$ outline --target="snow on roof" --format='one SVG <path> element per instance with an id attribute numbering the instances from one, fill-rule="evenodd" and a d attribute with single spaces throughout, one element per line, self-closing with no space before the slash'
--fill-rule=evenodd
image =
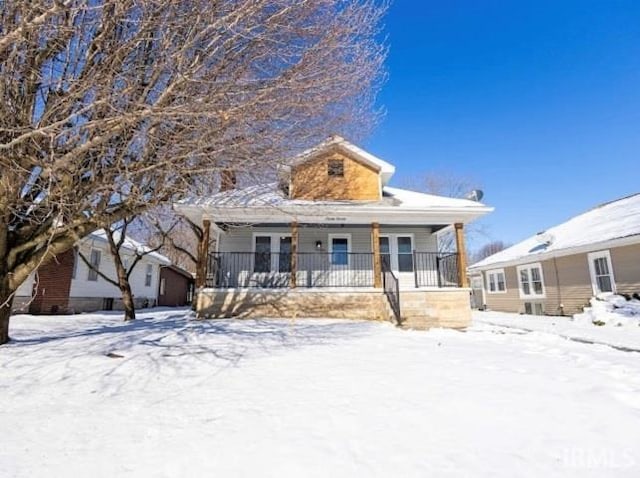
<path id="1" fill-rule="evenodd" d="M 339 147 L 351 153 L 363 162 L 379 170 L 383 185 L 388 182 L 395 172 L 395 166 L 385 161 L 362 149 L 339 136 L 335 135 L 325 141 L 295 157 L 292 161 L 292 165 L 301 164 L 321 152 L 333 147 Z"/>
<path id="2" fill-rule="evenodd" d="M 123 247 L 128 250 L 141 254 L 145 254 L 149 257 L 154 259 L 164 264 L 171 264 L 171 261 L 165 256 L 155 251 L 150 253 L 151 248 L 135 240 L 128 236 L 125 236 Z M 107 242 L 106 234 L 104 230 L 97 230 L 90 234 L 89 238 L 97 239 L 101 241 Z M 120 238 L 120 231 L 114 231 L 114 239 L 117 243 Z"/>
<path id="3" fill-rule="evenodd" d="M 262 207 L 267 206 L 275 207 L 292 206 L 333 205 L 351 205 L 357 207 L 396 207 L 406 209 L 421 209 L 428 210 L 432 209 L 455 208 L 484 209 L 488 207 L 481 203 L 465 199 L 452 198 L 421 193 L 387 186 L 383 187 L 383 198 L 379 201 L 329 200 L 320 201 L 293 199 L 287 198 L 276 182 L 267 184 L 250 186 L 246 188 L 220 192 L 207 197 L 195 197 L 181 201 L 180 204 L 206 206 L 224 208 Z"/>
<path id="4" fill-rule="evenodd" d="M 640 193 L 620 199 L 602 204 L 563 223 L 542 232 L 472 265 L 470 269 L 478 269 L 501 263 L 530 260 L 535 260 L 540 254 L 551 254 L 565 250 L 637 235 L 640 243 Z"/>

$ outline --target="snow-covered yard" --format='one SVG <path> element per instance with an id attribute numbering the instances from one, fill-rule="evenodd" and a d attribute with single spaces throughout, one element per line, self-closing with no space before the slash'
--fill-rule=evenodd
<path id="1" fill-rule="evenodd" d="M 567 340 L 551 332 L 527 332 L 478 322 L 469 331 L 435 330 L 424 332 L 399 330 L 386 323 L 324 320 L 193 321 L 185 310 L 144 311 L 134 324 L 123 324 L 115 314 L 46 317 L 17 316 L 12 319 L 14 342 L 0 348 L 0 474 L 4 477 L 62 476 L 66 477 L 333 476 L 445 476 L 599 476 L 640 476 L 640 354 Z"/>

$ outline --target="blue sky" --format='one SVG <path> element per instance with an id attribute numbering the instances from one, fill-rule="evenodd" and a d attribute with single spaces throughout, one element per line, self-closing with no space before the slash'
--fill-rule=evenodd
<path id="1" fill-rule="evenodd" d="M 473 178 L 485 192 L 485 201 L 497 210 L 483 221 L 488 237 L 474 237 L 473 246 L 496 239 L 514 243 L 602 202 L 640 191 L 640 1 L 454 1 L 425 1 L 395 0 L 387 15 L 385 28 L 390 49 L 387 65 L 390 76 L 378 100 L 388 112 L 380 125 L 363 145 L 373 153 L 397 165 L 393 183 L 431 171 Z"/>

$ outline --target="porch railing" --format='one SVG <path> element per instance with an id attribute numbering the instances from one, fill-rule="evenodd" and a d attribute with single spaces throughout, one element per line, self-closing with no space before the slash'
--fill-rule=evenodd
<path id="1" fill-rule="evenodd" d="M 382 266 L 382 278 L 383 290 L 398 325 L 401 321 L 400 294 L 399 281 L 392 271 L 388 262 L 383 260 L 381 264 Z"/>
<path id="2" fill-rule="evenodd" d="M 289 287 L 291 282 L 292 260 L 292 253 L 257 252 L 253 253 L 241 252 L 210 253 L 206 286 L 227 288 L 248 287 L 276 288 Z M 373 264 L 373 253 L 363 253 L 332 252 L 334 253 L 298 253 L 296 264 L 296 287 L 374 287 Z"/>
<path id="3" fill-rule="evenodd" d="M 216 288 L 240 288 L 244 287 L 283 288 L 290 286 L 293 262 L 291 252 L 223 252 L 209 254 L 207 268 L 206 286 Z M 373 287 L 375 283 L 373 253 L 334 252 L 330 253 L 326 252 L 299 252 L 296 256 L 296 286 L 305 288 L 320 287 Z M 459 283 L 456 253 L 414 252 L 409 262 L 406 258 L 399 262 L 399 271 L 392 271 L 390 256 L 382 254 L 382 269 L 392 273 L 403 287 L 456 287 Z"/>
<path id="4" fill-rule="evenodd" d="M 414 252 L 414 269 L 415 283 L 416 287 L 458 287 L 460 283 L 458 267 L 458 254 L 454 252 Z"/>

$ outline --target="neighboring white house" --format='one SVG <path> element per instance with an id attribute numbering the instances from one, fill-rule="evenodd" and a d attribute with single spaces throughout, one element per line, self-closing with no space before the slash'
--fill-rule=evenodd
<path id="1" fill-rule="evenodd" d="M 115 267 L 104 231 L 97 231 L 83 239 L 73 249 L 42 266 L 19 287 L 13 309 L 33 313 L 80 312 L 118 309 L 122 308 L 121 295 L 120 290 L 91 269 L 79 256 L 80 252 L 103 273 L 108 277 L 116 279 Z M 148 252 L 136 265 L 130 277 L 130 282 L 136 307 L 155 306 L 158 297 L 160 267 L 171 264 L 169 259 L 156 252 Z M 135 252 L 146 252 L 151 249 L 127 236 L 121 250 L 127 269 L 135 258 Z"/>

